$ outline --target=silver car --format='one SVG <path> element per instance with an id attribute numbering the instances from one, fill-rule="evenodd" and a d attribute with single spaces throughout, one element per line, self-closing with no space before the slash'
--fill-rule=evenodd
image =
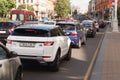
<path id="1" fill-rule="evenodd" d="M 23 70 L 21 62 L 18 56 L 17 58 L 17 54 L 15 52 L 11 51 L 11 53 L 1 42 L 0 44 L 0 80 L 22 80 L 23 76 Z"/>

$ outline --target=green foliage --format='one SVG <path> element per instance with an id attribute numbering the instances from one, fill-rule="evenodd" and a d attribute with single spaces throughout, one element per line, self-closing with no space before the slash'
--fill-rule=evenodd
<path id="1" fill-rule="evenodd" d="M 33 11 L 34 11 L 34 10 L 33 6 L 29 5 L 27 5 L 27 9 Z M 22 5 L 21 5 L 17 8 L 20 9 L 25 9 L 26 7 L 26 5 L 24 4 Z"/>
<path id="2" fill-rule="evenodd" d="M 77 15 L 78 14 L 77 10 L 74 10 L 73 15 Z"/>
<path id="3" fill-rule="evenodd" d="M 8 21 L 10 19 L 8 18 L 0 18 L 0 21 Z"/>
<path id="4" fill-rule="evenodd" d="M 10 11 L 14 6 L 15 8 L 15 0 L 0 0 L 0 17 L 6 17 L 6 16 Z"/>
<path id="5" fill-rule="evenodd" d="M 120 7 L 118 7 L 117 11 L 118 23 L 120 26 Z"/>
<path id="6" fill-rule="evenodd" d="M 57 17 L 67 17 L 70 11 L 70 4 L 69 0 L 57 0 L 55 4 L 55 12 L 57 13 Z"/>

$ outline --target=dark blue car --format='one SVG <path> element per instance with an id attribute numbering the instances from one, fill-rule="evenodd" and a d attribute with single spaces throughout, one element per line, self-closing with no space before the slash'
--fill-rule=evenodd
<path id="1" fill-rule="evenodd" d="M 63 30 L 66 35 L 69 36 L 70 40 L 71 38 L 72 44 L 73 45 L 74 45 L 78 47 L 79 49 L 81 46 L 81 44 L 85 44 L 86 40 L 86 33 L 83 29 L 79 22 L 69 21 L 63 21 L 55 23 L 60 26 Z"/>

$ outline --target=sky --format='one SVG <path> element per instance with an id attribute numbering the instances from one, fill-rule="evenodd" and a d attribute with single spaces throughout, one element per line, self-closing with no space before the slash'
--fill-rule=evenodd
<path id="1" fill-rule="evenodd" d="M 88 5 L 90 0 L 70 0 L 72 5 L 77 6 L 80 8 L 80 12 L 83 13 L 87 12 L 88 10 Z"/>

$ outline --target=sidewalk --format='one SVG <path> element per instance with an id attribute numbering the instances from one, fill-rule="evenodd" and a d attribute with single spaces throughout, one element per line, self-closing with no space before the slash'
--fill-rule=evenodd
<path id="1" fill-rule="evenodd" d="M 106 32 L 105 37 L 104 37 L 102 45 L 99 53 L 94 67 L 93 70 L 93 72 L 92 72 L 90 80 L 120 80 L 120 32 L 116 33 L 111 31 L 113 30 L 108 26 L 108 28 Z"/>

